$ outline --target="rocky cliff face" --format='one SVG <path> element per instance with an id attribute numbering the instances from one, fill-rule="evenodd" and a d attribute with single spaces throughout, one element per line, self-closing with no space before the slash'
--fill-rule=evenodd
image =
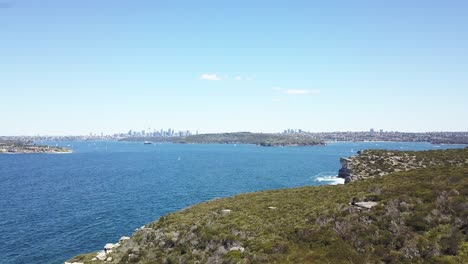
<path id="1" fill-rule="evenodd" d="M 347 183 L 351 181 L 352 172 L 351 171 L 349 168 L 349 164 L 350 164 L 352 160 L 347 158 L 340 158 L 341 169 L 339 170 L 338 177 L 341 178 L 345 179 L 345 183 Z"/>
<path id="2" fill-rule="evenodd" d="M 455 166 L 459 167 L 468 165 L 468 160 L 462 157 L 456 157 L 450 153 L 458 151 L 456 150 L 446 150 L 424 151 L 400 151 L 378 150 L 366 150 L 362 151 L 359 151 L 357 156 L 346 158 L 341 158 L 340 161 L 342 167 L 338 173 L 338 177 L 345 179 L 345 183 L 347 183 L 362 179 L 380 177 L 394 172 L 398 172 L 437 166 Z M 437 159 L 432 158 L 438 153 L 442 155 L 437 155 Z M 462 151 L 468 152 L 468 148 L 466 148 Z"/>

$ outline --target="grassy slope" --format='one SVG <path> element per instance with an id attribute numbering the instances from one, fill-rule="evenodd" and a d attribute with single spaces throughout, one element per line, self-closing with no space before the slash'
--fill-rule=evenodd
<path id="1" fill-rule="evenodd" d="M 357 181 L 346 185 L 310 187 L 249 193 L 199 204 L 182 211 L 170 214 L 136 232 L 129 241 L 125 242 L 111 255 L 115 262 L 166 263 L 194 263 L 197 259 L 201 263 L 394 263 L 463 263 L 468 257 L 468 167 L 443 166 L 395 173 L 379 178 Z M 361 211 L 347 203 L 353 198 L 360 200 L 372 200 L 380 203 L 369 211 Z M 234 251 L 224 252 L 236 244 L 245 247 L 245 252 Z M 467 157 L 467 150 L 458 150 L 450 154 Z M 89 259 L 96 254 L 77 256 L 75 260 Z M 427 153 L 423 155 L 439 156 L 440 152 Z M 222 209 L 231 209 L 232 213 L 222 214 Z M 273 205 L 276 209 L 267 209 Z"/>

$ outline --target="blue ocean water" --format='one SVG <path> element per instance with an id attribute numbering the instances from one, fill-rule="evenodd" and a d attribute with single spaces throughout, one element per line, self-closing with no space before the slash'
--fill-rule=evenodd
<path id="1" fill-rule="evenodd" d="M 157 219 L 161 216 L 199 202 L 245 192 L 310 185 L 333 184 L 340 181 L 333 177 L 339 171 L 339 157 L 354 155 L 357 150 L 372 148 L 407 150 L 419 150 L 464 147 L 464 145 L 447 145 L 437 146 L 426 143 L 364 142 L 356 143 L 331 143 L 325 146 L 297 147 L 262 147 L 251 145 L 200 145 L 162 144 L 144 145 L 140 143 L 83 141 L 85 142 L 48 142 L 53 145 L 68 146 L 75 150 L 72 154 L 49 154 L 0 155 L 0 263 L 60 263 L 76 254 L 99 250 L 107 242 L 115 242 L 123 235 L 131 235 L 134 229 Z"/>

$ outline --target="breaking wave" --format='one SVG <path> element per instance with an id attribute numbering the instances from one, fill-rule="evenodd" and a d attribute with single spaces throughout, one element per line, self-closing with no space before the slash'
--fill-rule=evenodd
<path id="1" fill-rule="evenodd" d="M 338 178 L 337 175 L 330 175 L 330 173 L 327 174 L 321 173 L 317 175 L 316 175 L 314 180 L 318 182 L 323 182 L 331 185 L 344 184 L 344 181 L 346 181 L 342 178 Z"/>

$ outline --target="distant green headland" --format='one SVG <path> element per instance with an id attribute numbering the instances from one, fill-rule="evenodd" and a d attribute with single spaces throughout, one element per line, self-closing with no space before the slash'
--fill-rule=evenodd
<path id="1" fill-rule="evenodd" d="M 366 152 L 342 162 L 342 166 L 348 168 L 348 175 L 359 175 L 344 185 L 332 186 L 317 186 L 249 193 L 227 198 L 208 201 L 162 217 L 157 221 L 140 228 L 130 237 L 122 237 L 118 243 L 105 245 L 102 251 L 77 256 L 68 261 L 78 263 L 465 263 L 468 258 L 468 148 L 463 149 L 411 152 L 387 151 L 383 150 Z"/>
<path id="2" fill-rule="evenodd" d="M 186 144 L 253 144 L 261 146 L 300 146 L 323 145 L 324 141 L 318 139 L 310 135 L 304 134 L 291 134 L 263 133 L 239 132 L 234 133 L 229 133 L 207 134 L 193 135 L 181 137 L 171 137 L 167 138 L 161 137 L 146 137 L 138 138 L 140 137 L 124 138 L 120 141 L 140 141 L 163 142 L 168 142 Z"/>
<path id="3" fill-rule="evenodd" d="M 28 141 L 0 140 L 0 154 L 20 154 L 43 153 L 53 154 L 66 153 L 71 153 L 73 150 L 61 147 L 42 145 L 37 145 L 32 142 Z"/>

